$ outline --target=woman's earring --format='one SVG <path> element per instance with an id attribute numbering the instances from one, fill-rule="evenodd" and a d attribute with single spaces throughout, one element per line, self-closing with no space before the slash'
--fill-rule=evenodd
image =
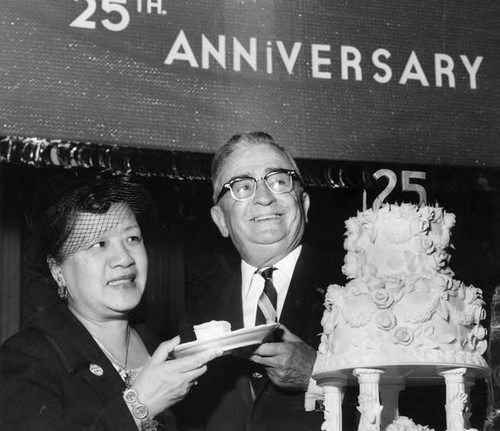
<path id="1" fill-rule="evenodd" d="M 67 289 L 61 273 L 59 273 L 57 277 L 58 290 L 58 294 L 61 300 L 63 300 L 63 301 L 67 299 Z"/>

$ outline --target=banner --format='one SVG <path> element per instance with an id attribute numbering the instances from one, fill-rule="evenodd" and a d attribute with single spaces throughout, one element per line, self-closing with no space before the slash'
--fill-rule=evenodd
<path id="1" fill-rule="evenodd" d="M 1 0 L 0 5 L 0 136 L 23 136 L 145 148 L 210 153 L 234 133 L 263 129 L 300 158 L 353 161 L 482 167 L 500 167 L 500 3 L 490 0 L 467 2 L 453 0 L 315 1 L 291 0 Z"/>

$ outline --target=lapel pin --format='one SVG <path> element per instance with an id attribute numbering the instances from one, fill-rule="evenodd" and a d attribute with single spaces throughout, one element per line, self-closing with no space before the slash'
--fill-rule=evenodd
<path id="1" fill-rule="evenodd" d="M 89 366 L 89 370 L 95 375 L 98 376 L 102 376 L 104 371 L 103 370 L 99 365 L 91 363 Z"/>

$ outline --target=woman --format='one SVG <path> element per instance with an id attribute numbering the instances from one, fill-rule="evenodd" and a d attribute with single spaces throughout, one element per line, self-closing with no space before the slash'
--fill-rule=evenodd
<path id="1" fill-rule="evenodd" d="M 206 363 L 221 353 L 213 350 L 181 359 L 169 359 L 174 348 L 180 342 L 178 337 L 160 344 L 156 349 L 151 336 L 130 325 L 129 315 L 140 302 L 146 283 L 148 261 L 141 227 L 152 210 L 150 198 L 141 186 L 121 178 L 98 175 L 90 179 L 70 172 L 52 184 L 43 184 L 50 195 L 59 194 L 49 201 L 46 196 L 39 196 L 41 204 L 35 209 L 32 226 L 42 254 L 45 258 L 63 303 L 40 313 L 27 327 L 3 344 L 0 350 L 0 430 L 138 430 L 175 429 L 168 408 L 185 397 L 191 387 L 206 370 Z"/>

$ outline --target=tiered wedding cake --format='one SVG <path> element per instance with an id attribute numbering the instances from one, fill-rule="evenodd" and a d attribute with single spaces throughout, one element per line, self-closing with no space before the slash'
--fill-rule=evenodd
<path id="1" fill-rule="evenodd" d="M 481 290 L 453 279 L 454 272 L 448 266 L 449 259 L 450 231 L 455 223 L 455 216 L 438 207 L 419 207 L 409 204 L 399 206 L 386 204 L 379 210 L 367 210 L 347 220 L 346 257 L 342 272 L 351 280 L 346 286 L 330 285 L 325 298 L 326 308 L 322 322 L 324 331 L 314 372 L 350 367 L 375 367 L 381 364 L 422 363 L 434 362 L 456 364 L 487 365 L 482 356 L 486 349 L 485 330 L 479 323 L 485 316 Z"/>
<path id="2" fill-rule="evenodd" d="M 378 210 L 369 209 L 346 221 L 345 262 L 342 271 L 350 280 L 346 286 L 330 285 L 325 298 L 325 310 L 322 323 L 324 329 L 312 377 L 342 370 L 365 369 L 383 369 L 391 366 L 437 364 L 444 369 L 470 366 L 487 369 L 487 365 L 482 356 L 486 349 L 485 330 L 479 322 L 485 317 L 481 290 L 454 279 L 454 274 L 449 265 L 450 230 L 455 225 L 455 216 L 436 206 L 397 205 L 385 204 Z"/>

